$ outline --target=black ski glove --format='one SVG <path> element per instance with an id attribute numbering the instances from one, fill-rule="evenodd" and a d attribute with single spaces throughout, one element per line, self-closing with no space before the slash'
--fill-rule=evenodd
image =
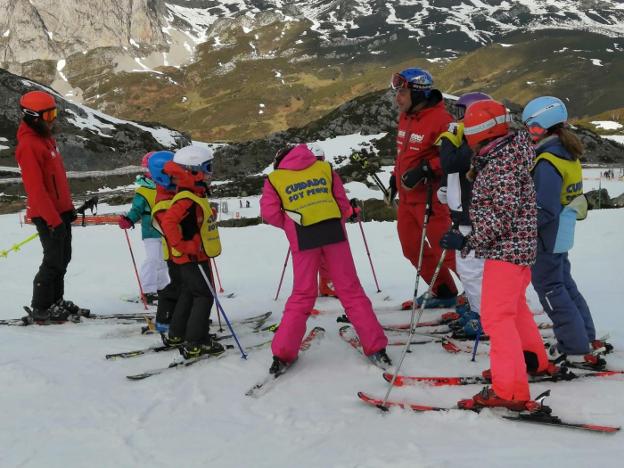
<path id="1" fill-rule="evenodd" d="M 408 190 L 412 190 L 423 180 L 431 178 L 432 170 L 427 160 L 423 160 L 419 165 L 415 167 L 404 172 L 401 178 L 401 183 L 404 188 Z"/>
<path id="2" fill-rule="evenodd" d="M 361 212 L 361 208 L 358 205 L 359 201 L 355 198 L 351 199 L 350 200 L 350 204 L 352 208 L 352 212 L 350 216 L 346 219 L 350 222 L 356 222 L 358 219 Z"/>
<path id="3" fill-rule="evenodd" d="M 462 235 L 459 231 L 455 230 L 450 230 L 444 234 L 440 240 L 439 244 L 443 249 L 450 250 L 462 250 L 464 247 L 467 241 L 466 237 Z"/>

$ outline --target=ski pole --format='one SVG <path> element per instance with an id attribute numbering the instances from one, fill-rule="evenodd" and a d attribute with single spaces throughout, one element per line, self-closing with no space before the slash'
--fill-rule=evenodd
<path id="1" fill-rule="evenodd" d="M 395 382 L 400 368 L 405 357 L 409 350 L 409 344 L 412 337 L 412 333 L 415 329 L 416 308 L 420 275 L 424 253 L 424 249 L 426 234 L 430 216 L 432 212 L 432 201 L 433 189 L 432 184 L 428 184 L 427 189 L 426 201 L 419 253 L 414 291 L 410 319 L 410 336 L 402 352 L 398 367 L 395 371 L 385 396 L 382 404 L 380 408 L 384 409 L 388 399 L 391 391 L 391 389 Z"/>
<path id="2" fill-rule="evenodd" d="M 476 335 L 473 350 L 471 362 L 475 362 L 475 358 L 477 351 L 478 345 L 480 341 L 481 332 L 479 330 Z"/>
<path id="3" fill-rule="evenodd" d="M 276 294 L 274 300 L 276 301 L 278 298 L 281 288 L 283 280 L 289 257 L 291 253 L 291 250 L 289 246 L 287 253 L 284 263 L 283 268 L 280 279 Z"/>
<path id="4" fill-rule="evenodd" d="M 222 325 L 221 319 L 221 315 L 219 310 L 217 307 L 217 314 L 219 329 L 220 334 L 224 331 Z M 214 281 L 214 276 L 212 272 L 212 267 L 209 261 L 208 265 L 210 269 L 210 280 L 213 287 L 215 286 Z M 215 262 L 215 266 L 216 268 L 216 264 Z"/>
<path id="5" fill-rule="evenodd" d="M 222 284 L 220 278 L 219 272 L 217 267 L 216 260 L 215 258 L 212 258 L 212 262 L 213 262 L 216 275 L 219 285 L 219 293 L 223 293 L 224 291 L 223 287 L 222 289 Z"/>
<path id="6" fill-rule="evenodd" d="M 131 245 L 130 239 L 128 233 L 125 228 L 124 231 L 133 264 L 135 274 L 138 284 L 140 292 L 141 299 L 143 303 L 145 310 L 149 310 L 148 309 L 146 298 L 142 288 L 142 286 L 138 272 L 135 259 Z"/>
<path id="7" fill-rule="evenodd" d="M 376 275 L 371 256 L 363 228 L 362 221 L 360 216 L 358 213 L 358 222 L 363 239 L 366 251 L 369 261 L 374 279 L 377 289 L 377 293 L 380 293 L 381 291 Z"/>
<path id="8" fill-rule="evenodd" d="M 222 307 L 215 290 L 212 285 L 207 276 L 201 264 L 197 263 L 198 267 L 210 291 L 213 296 L 217 310 L 220 310 L 227 325 L 241 353 L 241 357 L 244 359 L 247 359 L 247 355 L 243 349 L 235 332 L 226 314 Z"/>
<path id="9" fill-rule="evenodd" d="M 26 244 L 39 236 L 40 235 L 36 232 L 20 242 L 15 244 L 6 250 L 4 250 L 0 251 L 0 257 L 2 257 L 6 258 L 11 251 L 13 251 L 18 252 L 22 246 Z"/>

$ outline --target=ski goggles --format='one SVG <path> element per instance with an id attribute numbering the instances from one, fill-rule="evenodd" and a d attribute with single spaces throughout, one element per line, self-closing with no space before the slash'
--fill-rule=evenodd
<path id="1" fill-rule="evenodd" d="M 411 87 L 409 82 L 404 76 L 399 73 L 395 73 L 392 77 L 391 82 L 391 86 L 393 90 L 406 89 Z"/>
<path id="2" fill-rule="evenodd" d="M 57 117 L 58 113 L 57 108 L 53 108 L 37 112 L 29 109 L 23 109 L 23 113 L 36 118 L 40 118 L 46 122 L 50 123 L 54 121 Z"/>
<path id="3" fill-rule="evenodd" d="M 190 170 L 194 172 L 202 172 L 206 174 L 212 174 L 212 161 L 207 161 L 200 165 L 189 166 L 185 166 Z"/>
<path id="4" fill-rule="evenodd" d="M 539 140 L 547 133 L 547 129 L 545 129 L 538 124 L 536 123 L 532 123 L 534 124 L 527 125 L 526 128 L 531 137 L 534 142 Z"/>

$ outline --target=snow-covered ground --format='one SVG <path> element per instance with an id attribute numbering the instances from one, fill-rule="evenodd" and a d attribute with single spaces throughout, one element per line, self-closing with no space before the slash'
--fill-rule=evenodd
<path id="1" fill-rule="evenodd" d="M 139 325 L 88 322 L 44 327 L 0 327 L 0 466 L 41 467 L 211 466 L 228 467 L 365 467 L 552 466 L 565 460 L 566 467 L 615 466 L 624 453 L 621 435 L 607 436 L 508 422 L 488 413 L 416 414 L 396 409 L 385 415 L 357 400 L 358 389 L 381 395 L 387 389 L 380 372 L 338 338 L 335 318 L 342 310 L 337 300 L 322 297 L 315 306 L 324 313 L 309 320 L 308 326 L 322 325 L 328 332 L 323 340 L 304 355 L 270 392 L 257 400 L 244 396 L 245 391 L 266 373 L 272 357 L 268 348 L 251 352 L 246 362 L 234 351 L 222 359 L 137 382 L 127 381 L 125 375 L 168 364 L 175 355 L 163 353 L 115 362 L 105 361 L 104 354 L 149 346 L 158 339 L 138 334 Z M 617 351 L 608 358 L 610 368 L 624 369 L 624 322 L 621 272 L 624 261 L 624 210 L 590 211 L 588 219 L 578 225 L 576 246 L 571 255 L 574 274 L 593 311 L 599 334 L 609 333 Z M 281 231 L 261 224 L 253 227 L 220 229 L 224 249 L 217 261 L 224 289 L 237 295 L 222 301 L 232 320 L 270 310 L 277 321 L 291 286 L 290 264 L 279 301 L 272 301 L 288 245 Z M 136 293 L 135 280 L 124 235 L 116 226 L 92 226 L 74 229 L 73 258 L 67 276 L 66 297 L 100 314 L 141 311 L 141 306 L 121 301 L 119 297 Z M 385 324 L 407 320 L 407 312 L 387 312 L 411 295 L 415 271 L 402 256 L 394 223 L 364 223 L 364 227 L 382 291 L 376 291 L 358 225 L 347 226 L 360 278 Z M 531 386 L 534 395 L 551 387 L 554 412 L 568 420 L 620 425 L 624 423 L 623 377 Z M 41 258 L 41 247 L 36 239 L 0 261 L 1 319 L 19 317 L 30 299 L 32 279 Z M 488 367 L 487 356 L 480 355 L 473 364 L 467 355 L 450 355 L 434 344 L 414 346 L 402 369 L 407 373 L 423 375 L 473 375 Z M 422 386 L 393 390 L 393 398 L 447 406 L 480 390 L 478 386 L 435 388 Z M 19 227 L 16 215 L 1 215 L 2 250 L 35 232 L 32 226 Z M 143 257 L 139 228 L 130 232 L 138 261 Z M 243 333 L 241 341 L 248 346 L 268 338 Z M 541 308 L 532 292 L 529 299 L 534 310 Z M 392 348 L 389 355 L 398 360 L 400 348 Z M 436 317 L 437 313 L 427 312 L 424 319 Z"/>

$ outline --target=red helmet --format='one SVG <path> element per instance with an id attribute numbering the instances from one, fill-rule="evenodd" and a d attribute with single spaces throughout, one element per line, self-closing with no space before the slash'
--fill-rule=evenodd
<path id="1" fill-rule="evenodd" d="M 506 135 L 509 131 L 509 124 L 511 118 L 503 104 L 492 99 L 473 102 L 467 109 L 464 118 L 464 135 L 469 145 L 474 147 L 483 141 Z"/>
<path id="2" fill-rule="evenodd" d="M 42 91 L 30 91 L 21 96 L 20 101 L 20 106 L 25 114 L 48 121 L 53 121 L 56 117 L 56 103 L 54 97 L 49 93 Z"/>
<path id="3" fill-rule="evenodd" d="M 148 165 L 149 159 L 155 152 L 156 151 L 152 151 L 147 153 L 143 156 L 141 163 L 141 167 L 148 169 Z"/>

